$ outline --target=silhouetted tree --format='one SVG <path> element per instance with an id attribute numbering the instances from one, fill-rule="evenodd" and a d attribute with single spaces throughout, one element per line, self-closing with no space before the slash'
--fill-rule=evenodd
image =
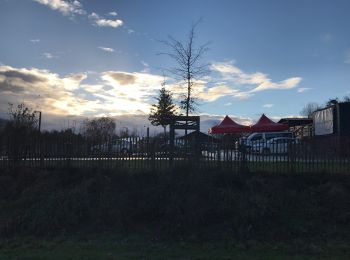
<path id="1" fill-rule="evenodd" d="M 104 142 L 106 142 L 112 139 L 113 138 L 116 125 L 113 119 L 109 117 L 100 117 L 102 118 L 98 118 L 87 120 L 84 123 L 84 135 L 95 142 L 100 144 Z"/>
<path id="2" fill-rule="evenodd" d="M 37 122 L 36 116 L 34 111 L 29 107 L 23 103 L 16 105 L 9 104 L 8 112 L 9 118 L 5 128 L 5 132 L 8 138 L 8 152 L 10 157 L 16 160 L 25 157 L 28 151 L 31 141 L 33 143 L 36 130 Z"/>
<path id="3" fill-rule="evenodd" d="M 122 138 L 126 138 L 130 137 L 129 128 L 127 127 L 122 127 L 124 128 L 120 129 L 119 134 L 120 137 Z"/>
<path id="4" fill-rule="evenodd" d="M 35 129 L 37 123 L 37 119 L 36 118 L 35 113 L 31 108 L 27 106 L 23 103 L 20 104 L 16 106 L 12 105 L 14 104 L 9 104 L 8 113 L 10 119 L 8 123 L 8 125 L 12 127 L 14 129 L 20 129 L 31 130 Z"/>
<path id="5" fill-rule="evenodd" d="M 149 117 L 149 120 L 153 126 L 162 126 L 164 130 L 164 139 L 166 139 L 166 126 L 171 123 L 170 122 L 171 117 L 175 115 L 176 106 L 174 105 L 172 97 L 172 93 L 168 90 L 166 90 L 163 82 L 163 87 L 162 87 L 159 92 L 159 96 L 155 99 L 158 101 L 157 104 L 152 105 Z"/>
<path id="6" fill-rule="evenodd" d="M 326 104 L 326 106 L 329 106 L 334 105 L 338 103 L 339 103 L 339 98 L 336 97 L 336 98 L 329 99 Z"/>
<path id="7" fill-rule="evenodd" d="M 201 58 L 202 60 L 203 56 L 208 49 L 208 43 L 198 46 L 197 47 L 195 43 L 197 26 L 199 22 L 195 22 L 192 26 L 189 32 L 187 40 L 185 42 L 175 39 L 171 36 L 168 37 L 168 40 L 162 42 L 170 49 L 168 53 L 163 53 L 171 58 L 175 63 L 175 67 L 168 69 L 176 78 L 184 81 L 186 85 L 186 93 L 180 103 L 182 108 L 185 112 L 187 117 L 191 111 L 192 113 L 195 109 L 195 98 L 193 95 L 193 89 L 196 83 L 196 81 L 208 73 L 207 64 L 202 63 Z"/>
<path id="8" fill-rule="evenodd" d="M 300 112 L 300 113 L 302 116 L 306 116 L 310 118 L 313 115 L 311 114 L 322 107 L 318 106 L 320 105 L 316 103 L 309 103 L 305 105 Z"/>
<path id="9" fill-rule="evenodd" d="M 343 99 L 344 102 L 350 102 L 350 95 L 346 96 L 344 96 Z"/>

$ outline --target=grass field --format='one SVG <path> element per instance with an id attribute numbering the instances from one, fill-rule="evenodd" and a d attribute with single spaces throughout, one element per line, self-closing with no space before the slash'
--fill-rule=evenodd
<path id="1" fill-rule="evenodd" d="M 350 248 L 331 248 L 323 249 L 319 247 L 311 245 L 301 249 L 297 246 L 278 246 L 246 245 L 230 243 L 207 243 L 203 244 L 179 242 L 154 242 L 137 239 L 123 239 L 110 237 L 96 238 L 91 239 L 57 240 L 35 240 L 27 239 L 6 241 L 1 243 L 0 252 L 0 259 L 4 260 L 11 259 L 31 259 L 35 260 L 46 259 L 116 259 L 120 260 L 127 259 L 213 259 L 255 259 L 264 260 L 291 259 L 295 260 L 312 259 L 324 260 L 329 259 L 350 259 Z"/>
<path id="2" fill-rule="evenodd" d="M 349 222 L 350 178 L 348 174 L 309 173 L 305 174 L 245 173 L 234 173 L 224 167 L 207 170 L 182 167 L 165 171 L 110 169 L 89 169 L 73 168 L 49 170 L 41 170 L 26 168 L 11 169 L 0 174 L 0 259 L 267 259 L 350 259 L 350 227 Z"/>

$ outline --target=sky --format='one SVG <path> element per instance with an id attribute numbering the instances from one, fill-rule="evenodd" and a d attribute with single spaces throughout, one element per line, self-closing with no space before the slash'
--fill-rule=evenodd
<path id="1" fill-rule="evenodd" d="M 228 114 L 241 123 L 251 124 L 263 113 L 276 120 L 282 117 L 298 116 L 303 107 L 310 102 L 325 103 L 328 99 L 350 95 L 350 1 L 332 0 L 327 1 L 295 0 L 286 1 L 272 0 L 210 0 L 206 1 L 194 0 L 98 0 L 0 0 L 0 116 L 6 114 L 8 103 L 25 103 L 32 108 L 43 112 L 44 125 L 64 127 L 65 118 L 81 119 L 86 117 L 109 116 L 123 118 L 124 124 L 132 122 L 141 128 L 148 125 L 147 116 L 164 79 L 168 89 L 172 91 L 177 102 L 186 91 L 182 83 L 166 70 L 175 65 L 170 58 L 159 53 L 169 52 L 169 48 L 161 42 L 171 36 L 185 43 L 192 24 L 200 20 L 196 30 L 195 46 L 209 43 L 209 49 L 202 58 L 201 62 L 208 65 L 208 74 L 198 81 L 193 93 L 199 99 L 196 113 L 205 120 L 204 129 L 211 126 Z"/>

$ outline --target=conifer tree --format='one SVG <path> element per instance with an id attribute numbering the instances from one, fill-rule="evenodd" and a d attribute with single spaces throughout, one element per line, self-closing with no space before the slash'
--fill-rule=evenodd
<path id="1" fill-rule="evenodd" d="M 164 137 L 166 140 L 166 126 L 170 124 L 171 117 L 175 115 L 176 107 L 173 102 L 172 95 L 172 93 L 164 87 L 165 83 L 162 84 L 163 87 L 159 90 L 159 95 L 156 99 L 157 103 L 152 105 L 149 117 L 149 120 L 153 126 L 162 126 L 164 130 Z"/>

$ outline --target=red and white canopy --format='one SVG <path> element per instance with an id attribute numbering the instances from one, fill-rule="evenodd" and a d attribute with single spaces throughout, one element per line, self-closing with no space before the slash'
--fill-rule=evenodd
<path id="1" fill-rule="evenodd" d="M 258 121 L 258 122 L 250 127 L 250 131 L 253 132 L 271 132 L 288 130 L 289 128 L 289 126 L 285 124 L 277 123 L 273 122 L 273 121 L 263 114 Z"/>

